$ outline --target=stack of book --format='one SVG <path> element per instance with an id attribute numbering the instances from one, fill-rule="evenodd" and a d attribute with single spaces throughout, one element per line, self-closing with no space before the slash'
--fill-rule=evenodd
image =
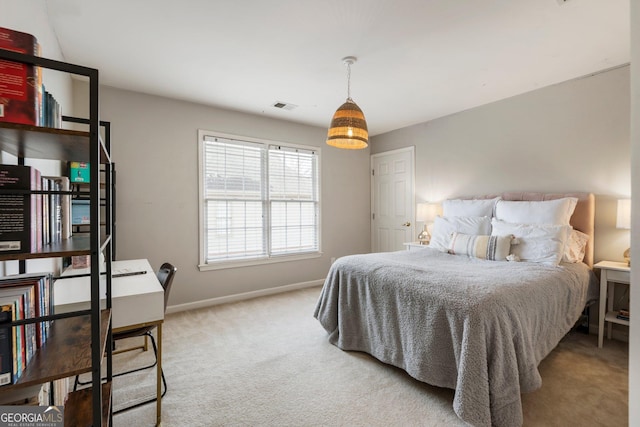
<path id="1" fill-rule="evenodd" d="M 628 309 L 620 309 L 618 312 L 617 316 L 616 316 L 618 319 L 630 321 L 630 313 Z"/>
<path id="2" fill-rule="evenodd" d="M 46 90 L 42 80 L 42 68 L 33 65 L 0 60 L 0 113 L 0 122 L 9 122 L 37 126 L 60 128 L 62 116 L 60 105 L 51 93 Z M 8 50 L 34 56 L 40 56 L 40 46 L 36 38 L 30 34 L 6 28 L 0 27 L 0 49 Z"/>
<path id="3" fill-rule="evenodd" d="M 0 254 L 37 252 L 47 245 L 57 243 L 71 236 L 71 215 L 70 198 L 69 177 L 43 177 L 38 170 L 30 166 L 1 164 L 0 169 Z M 49 194 L 40 194 L 44 191 L 49 191 Z"/>
<path id="4" fill-rule="evenodd" d="M 31 319 L 52 314 L 52 294 L 51 289 L 52 277 L 50 273 L 32 273 L 3 277 L 0 281 L 0 386 L 14 384 L 18 381 L 37 350 L 45 344 L 50 332 L 50 321 L 45 321 L 16 325 L 11 324 L 20 320 Z"/>

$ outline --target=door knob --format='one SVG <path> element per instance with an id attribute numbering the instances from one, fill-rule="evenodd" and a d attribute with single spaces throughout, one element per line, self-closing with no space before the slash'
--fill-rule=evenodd
<path id="1" fill-rule="evenodd" d="M 403 224 L 402 225 L 406 227 L 410 227 L 411 225 L 411 223 L 410 222 L 406 222 Z"/>

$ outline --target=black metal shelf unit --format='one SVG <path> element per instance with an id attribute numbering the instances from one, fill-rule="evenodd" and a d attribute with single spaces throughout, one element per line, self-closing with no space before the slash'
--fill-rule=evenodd
<path id="1" fill-rule="evenodd" d="M 110 425 L 112 420 L 111 399 L 112 358 L 111 337 L 111 277 L 112 243 L 111 238 L 113 213 L 111 188 L 113 179 L 108 129 L 106 143 L 100 135 L 98 70 L 55 60 L 0 49 L 0 59 L 54 70 L 88 78 L 89 86 L 89 119 L 81 119 L 89 128 L 88 132 L 40 127 L 9 123 L 0 123 L 0 149 L 21 159 L 32 158 L 87 162 L 91 165 L 103 165 L 104 172 L 101 180 L 100 167 L 90 167 L 89 193 L 91 222 L 88 235 L 70 239 L 62 245 L 44 247 L 42 251 L 16 255 L 1 255 L 0 261 L 52 257 L 64 257 L 76 255 L 91 255 L 90 268 L 91 303 L 89 309 L 72 313 L 80 320 L 82 315 L 90 317 L 90 326 L 86 332 L 90 339 L 84 340 L 80 337 L 76 337 L 91 358 L 84 370 L 92 373 L 92 387 L 75 396 L 70 395 L 65 410 L 65 416 L 77 417 L 81 425 Z M 75 332 L 75 326 L 69 323 L 73 318 L 68 314 L 54 315 L 32 319 L 27 322 L 36 323 L 45 320 L 54 320 L 55 333 L 39 351 L 35 358 L 41 364 L 30 371 L 31 363 L 27 365 L 24 376 L 27 380 L 0 388 L 1 393 L 9 393 L 18 388 L 76 375 L 82 367 L 66 367 L 61 363 L 59 368 L 45 372 L 40 366 L 55 365 L 54 357 L 65 358 L 66 343 Z M 104 253 L 106 264 L 106 310 L 101 310 L 100 273 L 100 253 Z M 104 358 L 107 371 L 107 384 L 101 382 L 101 368 Z M 103 209 L 100 205 L 101 181 L 104 186 Z M 91 415 L 81 409 L 91 407 Z M 74 414 L 77 409 L 85 413 Z M 46 350 L 56 348 L 56 352 Z M 86 321 L 79 322 L 86 325 Z"/>
<path id="2" fill-rule="evenodd" d="M 113 161 L 108 164 L 102 164 L 99 172 L 103 175 L 109 171 L 111 177 L 111 181 L 109 186 L 111 194 L 111 220 L 109 224 L 111 231 L 109 234 L 111 239 L 112 253 L 113 260 L 117 260 L 116 231 L 117 227 L 116 214 L 116 165 Z M 89 183 L 71 183 L 72 191 L 72 200 L 90 200 L 90 194 Z M 110 153 L 111 147 L 111 123 L 107 121 L 100 121 L 100 126 L 104 132 L 102 136 L 105 146 Z M 100 205 L 104 213 L 107 205 L 106 194 L 104 190 L 106 187 L 106 180 L 101 180 L 101 184 L 100 201 Z M 89 232 L 89 224 L 73 224 L 72 229 L 74 234 L 85 234 Z M 62 121 L 87 125 L 90 123 L 87 119 L 68 116 L 62 116 Z M 102 227 L 106 227 L 107 222 L 103 220 L 100 224 Z M 107 217 L 104 214 L 102 218 Z"/>

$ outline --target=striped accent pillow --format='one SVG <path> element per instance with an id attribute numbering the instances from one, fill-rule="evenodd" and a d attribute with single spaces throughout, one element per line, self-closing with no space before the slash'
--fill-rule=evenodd
<path id="1" fill-rule="evenodd" d="M 471 235 L 454 232 L 451 239 L 448 252 L 455 255 L 465 255 L 482 259 L 502 261 L 506 260 L 509 254 L 511 243 L 513 236 Z"/>

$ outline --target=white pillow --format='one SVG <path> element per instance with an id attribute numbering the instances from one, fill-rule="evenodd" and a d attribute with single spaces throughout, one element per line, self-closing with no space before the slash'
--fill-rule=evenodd
<path id="1" fill-rule="evenodd" d="M 470 235 L 461 233 L 454 232 L 451 239 L 448 253 L 456 255 L 466 255 L 471 258 L 473 257 L 483 259 L 497 261 L 505 261 L 509 255 L 511 243 L 513 236 Z"/>
<path id="2" fill-rule="evenodd" d="M 492 235 L 504 236 L 507 235 L 512 235 L 516 237 L 516 241 L 512 241 L 511 253 L 520 259 L 520 261 L 539 263 L 557 266 L 560 262 L 564 254 L 566 243 L 572 230 L 572 226 L 566 225 L 532 224 L 520 224 L 508 223 L 494 218 L 492 221 Z"/>
<path id="3" fill-rule="evenodd" d="M 492 217 L 496 203 L 500 198 L 499 197 L 492 199 L 450 199 L 442 202 L 443 216 L 446 217 L 484 217 L 482 216 Z"/>
<path id="4" fill-rule="evenodd" d="M 569 238 L 566 245 L 564 254 L 562 260 L 563 262 L 574 263 L 582 262 L 584 260 L 586 245 L 589 240 L 589 236 L 586 234 L 574 229 L 570 234 Z"/>
<path id="5" fill-rule="evenodd" d="M 575 209 L 578 199 L 573 197 L 568 197 L 559 199 L 543 201 L 511 201 L 499 200 L 496 204 L 495 217 L 500 220 L 511 223 L 530 224 L 545 224 L 568 225 L 571 217 Z"/>
<path id="6" fill-rule="evenodd" d="M 487 235 L 491 234 L 491 219 L 488 217 L 441 217 L 436 217 L 432 228 L 429 246 L 437 249 L 443 252 L 447 252 L 449 248 L 449 244 L 453 233 L 456 232 L 473 235 Z"/>

